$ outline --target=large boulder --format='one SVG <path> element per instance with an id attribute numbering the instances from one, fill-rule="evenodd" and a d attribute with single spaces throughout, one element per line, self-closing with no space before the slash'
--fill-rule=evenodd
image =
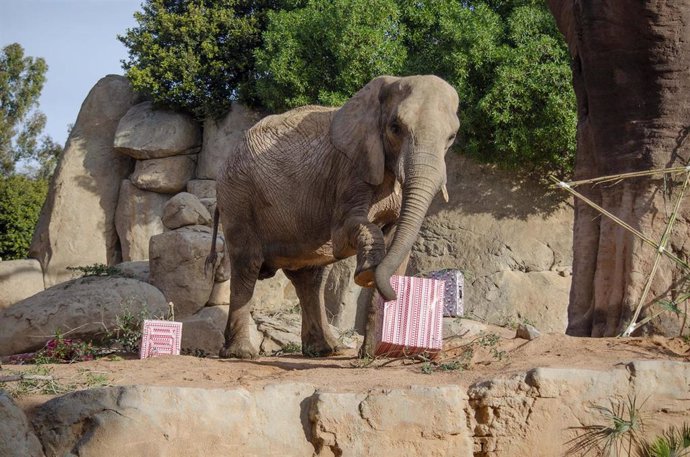
<path id="1" fill-rule="evenodd" d="M 142 261 L 129 261 L 120 263 L 115 266 L 122 276 L 136 279 L 143 282 L 149 282 L 149 262 L 146 260 Z"/>
<path id="2" fill-rule="evenodd" d="M 115 222 L 121 246 L 123 261 L 132 261 L 148 259 L 149 251 L 149 241 L 151 236 L 161 233 L 165 230 L 162 219 L 164 206 L 172 198 L 168 195 L 142 190 L 127 180 L 123 180 L 120 189 L 119 199 L 115 214 Z"/>
<path id="3" fill-rule="evenodd" d="M 163 211 L 162 221 L 166 228 L 173 230 L 182 227 L 192 225 L 210 225 L 212 221 L 211 216 L 206 208 L 197 197 L 192 194 L 185 192 L 181 192 L 170 199 L 164 206 Z"/>
<path id="4" fill-rule="evenodd" d="M 208 119 L 204 122 L 203 145 L 200 153 L 196 171 L 196 176 L 200 179 L 216 179 L 218 170 L 237 146 L 243 139 L 245 131 L 261 119 L 261 115 L 236 102 L 229 113 L 222 120 Z"/>
<path id="5" fill-rule="evenodd" d="M 210 251 L 212 239 L 211 229 L 205 226 L 193 225 L 160 234 L 152 237 L 150 241 L 150 256 L 149 260 L 150 272 L 149 282 L 162 291 L 166 298 L 174 303 L 176 316 L 181 318 L 192 315 L 198 311 L 208 302 L 214 284 L 215 268 L 207 274 L 205 270 L 205 262 Z M 216 240 L 216 251 L 219 256 L 216 266 L 221 263 L 224 255 L 224 243 L 223 238 L 219 236 Z"/>
<path id="6" fill-rule="evenodd" d="M 435 387 L 412 386 L 408 389 L 373 390 L 368 392 L 319 392 L 308 414 L 313 424 L 314 439 L 317 444 L 317 455 L 343 456 L 416 456 L 420 455 L 435 456 L 473 456 L 474 445 L 466 416 L 467 396 L 459 385 Z"/>
<path id="7" fill-rule="evenodd" d="M 40 263 L 34 259 L 24 259 L 20 260 L 12 260 L 0 261 L 0 310 L 44 290 L 44 285 L 43 274 Z"/>
<path id="8" fill-rule="evenodd" d="M 200 199 L 205 199 L 209 198 L 216 199 L 216 180 L 200 179 L 195 179 L 191 180 L 187 183 L 187 192 L 188 192 L 196 196 Z"/>
<path id="9" fill-rule="evenodd" d="M 70 336 L 90 339 L 115 325 L 117 316 L 128 311 L 136 315 L 145 308 L 152 317 L 164 317 L 168 310 L 167 302 L 161 292 L 149 284 L 131 278 L 94 276 L 76 279 L 50 288 L 0 311 L 0 355 L 7 355 L 35 350 L 41 347 L 58 332 L 64 333 L 70 330 Z"/>
<path id="10" fill-rule="evenodd" d="M 0 389 L 0 456 L 7 457 L 44 457 L 43 449 L 40 442 L 36 436 L 30 423 L 24 413 L 7 394 Z"/>
<path id="11" fill-rule="evenodd" d="M 572 265 L 572 233 L 573 211 L 561 194 L 555 194 L 537 183 L 491 166 L 480 165 L 458 154 L 450 154 L 446 157 L 450 203 L 446 204 L 437 198 L 429 210 L 418 239 L 413 248 L 408 274 L 418 274 L 448 268 L 461 269 L 465 275 L 464 305 L 466 314 L 500 325 L 529 321 L 541 330 L 561 332 L 566 328 Z"/>
<path id="12" fill-rule="evenodd" d="M 201 143 L 201 130 L 199 125 L 188 115 L 167 110 L 154 109 L 151 102 L 144 102 L 130 108 L 120 121 L 114 139 L 115 151 L 140 160 L 168 157 L 177 155 L 192 154 L 199 151 Z"/>
<path id="13" fill-rule="evenodd" d="M 248 456 L 311 456 L 315 453 L 310 437 L 304 402 L 314 394 L 314 387 L 306 384 L 273 384 L 253 394 L 243 389 L 231 390 L 152 386 L 136 386 L 114 387 L 76 392 L 49 401 L 39 407 L 34 415 L 33 424 L 46 452 L 50 455 L 121 456 L 139 457 L 161 455 L 170 457 L 243 455 Z"/>
<path id="14" fill-rule="evenodd" d="M 173 194 L 185 190 L 188 182 L 193 176 L 196 164 L 196 155 L 178 155 L 180 156 L 167 157 L 158 159 L 140 160 L 136 161 L 135 169 L 130 178 L 133 184 L 140 189 L 155 192 Z"/>
<path id="15" fill-rule="evenodd" d="M 48 192 L 48 197 L 41 211 L 29 252 L 29 257 L 38 259 L 43 268 L 46 288 L 73 277 L 66 267 L 98 263 L 111 264 L 119 262 L 121 257 L 114 219 L 120 184 L 130 173 L 133 165 L 131 159 L 115 152 L 113 148 L 113 141 L 120 118 L 139 100 L 125 76 L 109 75 L 100 80 L 86 97 L 59 161 Z"/>

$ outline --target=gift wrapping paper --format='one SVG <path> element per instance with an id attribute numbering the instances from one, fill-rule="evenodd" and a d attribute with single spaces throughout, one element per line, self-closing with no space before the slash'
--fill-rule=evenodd
<path id="1" fill-rule="evenodd" d="M 439 352 L 442 348 L 442 317 L 445 282 L 436 279 L 404 276 L 392 276 L 391 283 L 398 299 L 386 302 L 379 296 L 377 323 L 377 337 L 375 355 L 395 357 L 406 355 L 412 355 L 426 352 L 432 354 Z"/>

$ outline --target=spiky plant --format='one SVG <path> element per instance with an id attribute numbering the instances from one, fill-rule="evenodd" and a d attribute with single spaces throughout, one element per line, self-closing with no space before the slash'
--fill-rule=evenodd
<path id="1" fill-rule="evenodd" d="M 690 456 L 690 424 L 684 423 L 680 427 L 672 426 L 668 428 L 659 436 L 650 441 L 645 440 L 641 445 L 639 449 L 639 453 L 640 457 L 673 457 Z"/>
<path id="2" fill-rule="evenodd" d="M 610 407 L 596 405 L 592 407 L 604 417 L 604 423 L 577 427 L 581 434 L 568 442 L 572 445 L 567 451 L 568 455 L 592 455 L 609 457 L 630 456 L 633 450 L 642 446 L 641 434 L 644 428 L 643 419 L 640 411 L 642 404 L 638 408 L 636 396 L 628 396 L 627 401 L 619 400 L 611 400 Z"/>

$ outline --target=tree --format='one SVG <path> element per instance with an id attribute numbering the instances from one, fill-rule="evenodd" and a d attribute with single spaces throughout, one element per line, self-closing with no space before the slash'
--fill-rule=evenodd
<path id="1" fill-rule="evenodd" d="M 570 85 L 569 58 L 566 47 L 546 7 L 540 2 L 526 0 L 506 1 L 398 0 L 402 11 L 402 21 L 407 31 L 405 39 L 409 57 L 406 68 L 407 73 L 434 73 L 448 80 L 459 92 L 461 103 L 461 122 L 459 147 L 465 152 L 484 160 L 516 167 L 568 171 L 572 166 L 576 122 L 574 93 Z"/>
<path id="2" fill-rule="evenodd" d="M 5 47 L 0 54 L 0 174 L 8 176 L 14 173 L 17 162 L 21 160 L 37 160 L 43 168 L 43 162 L 58 155 L 62 149 L 48 136 L 41 136 L 46 120 L 45 115 L 37 110 L 39 97 L 45 82 L 45 74 L 48 68 L 43 58 L 25 57 L 23 48 L 15 42 Z M 44 168 L 44 174 L 52 172 L 49 168 Z"/>
<path id="3" fill-rule="evenodd" d="M 690 77 L 690 40 L 683 38 L 690 36 L 690 0 L 667 2 L 585 2 L 549 0 L 549 6 L 568 44 L 573 63 L 573 83 L 577 97 L 577 149 L 574 175 L 577 180 L 644 170 L 687 165 L 690 160 Z M 577 198 L 575 202 L 573 275 L 568 314 L 568 334 L 582 336 L 613 336 L 621 333 L 629 325 L 634 310 L 641 301 L 657 252 Z M 615 185 L 578 187 L 588 198 L 627 222 L 654 241 L 660 240 L 680 187 L 670 179 L 639 177 Z M 663 258 L 646 299 L 643 303 L 646 315 L 653 313 L 656 300 L 676 300 L 688 291 L 689 270 Z M 686 199 L 680 208 L 667 250 L 686 262 L 690 255 L 690 247 L 687 242 L 690 207 Z M 683 328 L 683 320 L 672 318 L 653 321 L 646 330 L 677 335 Z"/>
<path id="4" fill-rule="evenodd" d="M 572 165 L 576 119 L 574 94 L 570 84 L 569 57 L 565 44 L 543 2 L 538 0 L 261 0 L 189 0 L 147 0 L 136 17 L 139 25 L 119 38 L 129 49 L 130 59 L 123 65 L 135 88 L 163 106 L 186 110 L 200 118 L 224 115 L 234 98 L 277 112 L 308 103 L 338 106 L 375 76 L 386 74 L 437 74 L 452 83 L 459 92 L 461 103 L 460 149 L 484 160 L 514 166 L 567 171 Z"/>
<path id="5" fill-rule="evenodd" d="M 264 36 L 264 46 L 255 51 L 258 78 L 256 85 L 258 97 L 264 106 L 273 111 L 281 111 L 301 105 L 317 103 L 334 106 L 338 106 L 376 76 L 383 74 L 397 74 L 402 69 L 406 55 L 401 40 L 397 6 L 393 0 L 310 0 L 304 8 L 269 13 L 269 24 Z"/>
<path id="6" fill-rule="evenodd" d="M 152 100 L 160 105 L 189 112 L 200 119 L 210 116 L 219 117 L 229 109 L 233 99 L 241 95 L 248 100 L 253 100 L 252 85 L 255 65 L 253 51 L 261 45 L 261 33 L 265 27 L 267 12 L 279 8 L 289 8 L 299 0 L 146 0 L 142 6 L 143 11 L 134 13 L 138 26 L 117 37 L 129 49 L 129 59 L 122 62 L 127 75 L 135 89 L 149 96 Z"/>
<path id="7" fill-rule="evenodd" d="M 36 223 L 43 203 L 46 197 L 48 185 L 46 179 L 34 179 L 21 175 L 15 175 L 7 177 L 0 176 L 0 257 L 4 260 L 21 259 L 26 257 Z"/>

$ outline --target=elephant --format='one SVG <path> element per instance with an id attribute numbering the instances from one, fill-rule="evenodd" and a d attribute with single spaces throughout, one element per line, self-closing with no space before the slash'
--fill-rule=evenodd
<path id="1" fill-rule="evenodd" d="M 458 111 L 459 98 L 454 88 L 442 79 L 431 74 L 404 77 L 380 76 L 369 82 L 340 108 L 307 106 L 263 118 L 246 132 L 242 141 L 219 169 L 216 185 L 217 207 L 214 219 L 214 239 L 220 222 L 223 228 L 230 271 L 230 309 L 220 358 L 256 358 L 259 350 L 250 342 L 251 300 L 256 281 L 271 277 L 281 268 L 293 284 L 300 303 L 302 320 L 301 337 L 303 354 L 326 356 L 342 351 L 328 327 L 322 285 L 325 265 L 356 254 L 355 282 L 362 287 L 375 287 L 387 301 L 397 298 L 389 280 L 394 273 L 402 274 L 431 201 L 441 191 L 447 200 L 445 154 L 454 141 L 459 126 Z M 367 317 L 370 330 L 375 311 L 370 303 Z M 213 245 L 207 262 L 216 263 L 217 255 Z M 368 329 L 363 349 L 372 343 Z"/>

